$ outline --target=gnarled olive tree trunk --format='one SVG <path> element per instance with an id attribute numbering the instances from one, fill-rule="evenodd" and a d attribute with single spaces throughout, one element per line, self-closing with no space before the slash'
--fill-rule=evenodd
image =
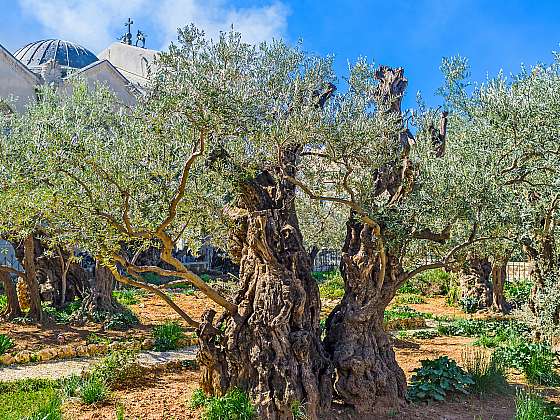
<path id="1" fill-rule="evenodd" d="M 200 340 L 199 359 L 203 372 L 202 385 L 206 392 L 219 395 L 234 387 L 247 390 L 255 400 L 260 419 L 292 419 L 291 406 L 298 402 L 305 405 L 308 418 L 317 419 L 321 411 L 329 406 L 331 399 L 331 368 L 320 340 L 320 300 L 317 285 L 311 275 L 311 261 L 303 245 L 295 210 L 293 185 L 279 181 L 269 173 L 263 172 L 254 180 L 245 184 L 243 194 L 233 218 L 238 227 L 235 233 L 233 251 L 240 264 L 240 291 L 234 300 L 239 309 L 237 315 L 223 319 L 225 330 L 223 334 L 218 334 L 219 325 L 212 325 L 214 313 L 206 313 L 199 332 Z"/>
<path id="2" fill-rule="evenodd" d="M 2 285 L 7 298 L 7 306 L 5 310 L 0 314 L 0 318 L 7 320 L 11 320 L 17 317 L 21 317 L 23 313 L 20 307 L 16 289 L 15 285 L 13 282 L 9 273 L 5 271 L 0 271 L 0 281 Z"/>
<path id="3" fill-rule="evenodd" d="M 112 294 L 116 280 L 110 270 L 102 265 L 97 260 L 95 271 L 95 275 L 91 282 L 89 293 L 84 299 L 81 306 L 80 311 L 81 316 L 87 318 L 97 320 L 107 317 L 115 313 L 122 312 L 126 309 L 114 299 Z"/>
<path id="4" fill-rule="evenodd" d="M 498 312 L 505 313 L 509 311 L 509 308 L 506 301 L 504 293 L 504 288 L 507 277 L 507 272 L 508 256 L 496 256 L 492 264 L 492 309 Z"/>
<path id="5" fill-rule="evenodd" d="M 351 219 L 347 224 L 347 233 L 340 265 L 341 273 L 345 283 L 345 294 L 341 302 L 331 313 L 326 323 L 327 333 L 324 341 L 326 349 L 333 361 L 336 370 L 334 390 L 338 397 L 355 408 L 358 413 L 366 413 L 378 407 L 396 407 L 404 400 L 406 392 L 406 381 L 404 373 L 395 360 L 395 355 L 389 338 L 383 327 L 384 310 L 394 296 L 398 287 L 404 279 L 404 273 L 397 260 L 388 254 L 384 278 L 375 235 L 370 227 Z"/>
<path id="6" fill-rule="evenodd" d="M 27 287 L 27 291 L 29 299 L 29 307 L 28 317 L 33 320 L 40 323 L 43 322 L 43 311 L 41 305 L 40 291 L 37 273 L 35 253 L 35 239 L 32 234 L 24 238 L 23 247 L 23 265 L 25 272 L 24 279 Z"/>
<path id="7" fill-rule="evenodd" d="M 492 272 L 492 266 L 487 257 L 482 257 L 472 253 L 467 256 L 460 273 L 459 278 L 462 299 L 466 302 L 470 302 L 475 309 L 486 309 L 491 307 L 492 303 L 492 285 L 490 281 L 490 276 Z"/>

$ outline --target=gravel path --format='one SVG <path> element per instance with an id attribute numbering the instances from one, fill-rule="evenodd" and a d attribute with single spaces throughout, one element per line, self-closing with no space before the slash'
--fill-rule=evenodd
<path id="1" fill-rule="evenodd" d="M 22 365 L 16 365 L 0 368 L 0 381 L 12 381 L 24 379 L 36 379 L 41 378 L 54 379 L 58 379 L 69 376 L 73 374 L 79 374 L 84 370 L 89 368 L 99 360 L 99 357 L 90 357 L 88 358 L 80 358 L 51 361 L 42 363 Z M 196 359 L 197 347 L 193 346 L 182 350 L 165 352 L 146 351 L 139 354 L 137 359 L 138 363 L 144 366 L 151 366 L 168 363 L 173 361 L 192 360 Z"/>

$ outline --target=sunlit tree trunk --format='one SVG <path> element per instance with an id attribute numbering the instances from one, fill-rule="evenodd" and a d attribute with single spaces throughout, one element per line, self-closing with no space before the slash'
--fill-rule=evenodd
<path id="1" fill-rule="evenodd" d="M 504 293 L 504 288 L 507 277 L 507 272 L 508 256 L 495 256 L 494 260 L 492 263 L 492 309 L 498 312 L 505 313 L 509 310 Z"/>
<path id="2" fill-rule="evenodd" d="M 24 255 L 23 264 L 25 271 L 25 281 L 27 285 L 27 291 L 29 299 L 29 305 L 30 307 L 28 315 L 30 319 L 39 322 L 43 322 L 43 313 L 41 305 L 40 291 L 37 276 L 37 271 L 35 261 L 35 240 L 32 234 L 25 238 L 23 246 L 24 248 Z"/>
<path id="3" fill-rule="evenodd" d="M 17 317 L 21 317 L 23 314 L 19 305 L 17 293 L 15 285 L 13 282 L 9 273 L 4 271 L 0 271 L 0 281 L 2 282 L 3 288 L 7 298 L 7 307 L 3 313 L 0 313 L 0 317 L 5 319 L 10 320 Z"/>
<path id="4" fill-rule="evenodd" d="M 370 227 L 356 221 L 348 221 L 346 241 L 343 248 L 340 269 L 345 285 L 345 294 L 341 302 L 331 313 L 326 324 L 325 348 L 332 358 L 336 371 L 334 386 L 335 393 L 346 403 L 354 407 L 358 413 L 366 413 L 380 406 L 395 407 L 403 402 L 406 394 L 406 381 L 404 373 L 397 363 L 390 339 L 383 327 L 384 311 L 404 278 L 404 273 L 397 259 L 388 254 L 386 266 L 382 268 L 381 258 L 377 250 L 376 238 Z"/>
<path id="5" fill-rule="evenodd" d="M 207 313 L 200 329 L 200 359 L 203 375 L 202 384 L 206 392 L 220 395 L 235 386 L 248 391 L 254 399 L 260 419 L 292 419 L 291 406 L 297 403 L 305 405 L 308 419 L 316 419 L 329 406 L 331 399 L 331 366 L 320 341 L 320 299 L 317 285 L 311 275 L 311 260 L 303 245 L 294 204 L 294 186 L 286 182 L 278 182 L 270 173 L 264 172 L 245 186 L 234 219 L 238 229 L 233 236 L 233 248 L 240 265 L 240 291 L 235 300 L 239 309 L 237 315 L 223 319 L 225 330 L 217 342 L 215 336 L 222 323 L 213 324 L 213 313 Z"/>

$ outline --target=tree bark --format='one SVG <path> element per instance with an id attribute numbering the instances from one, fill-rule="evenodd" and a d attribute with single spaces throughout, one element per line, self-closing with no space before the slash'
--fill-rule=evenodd
<path id="1" fill-rule="evenodd" d="M 43 313 L 41 303 L 40 292 L 35 261 L 35 240 L 32 234 L 24 239 L 24 257 L 23 264 L 25 271 L 25 279 L 27 286 L 30 304 L 30 308 L 28 314 L 29 318 L 40 323 L 43 321 Z"/>
<path id="2" fill-rule="evenodd" d="M 336 370 L 334 388 L 335 394 L 359 413 L 364 414 L 379 407 L 397 407 L 403 402 L 406 394 L 406 381 L 404 373 L 397 364 L 390 340 L 383 327 L 384 310 L 394 296 L 399 285 L 404 279 L 404 273 L 396 258 L 388 254 L 385 278 L 381 278 L 381 263 L 375 236 L 370 227 L 351 219 L 347 224 L 346 240 L 343 248 L 340 269 L 345 285 L 345 294 L 341 302 L 331 313 L 326 323 L 325 348 L 330 355 Z"/>
<path id="3" fill-rule="evenodd" d="M 7 299 L 7 307 L 5 311 L 0 314 L 0 317 L 6 320 L 11 320 L 18 317 L 21 317 L 23 314 L 19 304 L 17 293 L 15 285 L 12 280 L 10 274 L 4 271 L 0 271 L 0 280 L 2 283 Z"/>
<path id="4" fill-rule="evenodd" d="M 507 313 L 509 309 L 504 294 L 504 287 L 507 276 L 507 269 L 508 257 L 496 256 L 492 264 L 492 310 L 503 313 Z"/>
<path id="5" fill-rule="evenodd" d="M 232 252 L 240 264 L 240 281 L 241 289 L 235 299 L 239 312 L 233 317 L 223 318 L 213 325 L 214 312 L 206 312 L 199 330 L 200 344 L 199 359 L 202 369 L 202 385 L 206 392 L 219 395 L 234 387 L 247 390 L 255 400 L 259 418 L 275 419 L 292 419 L 291 406 L 297 402 L 304 404 L 309 419 L 317 419 L 322 411 L 329 407 L 331 399 L 331 372 L 329 360 L 322 347 L 320 336 L 320 299 L 317 285 L 311 275 L 311 261 L 303 245 L 294 204 L 295 187 L 284 181 L 279 181 L 268 172 L 263 172 L 252 181 L 245 184 L 242 197 L 233 217 L 239 228 L 232 237 Z M 225 325 L 224 335 L 217 335 L 222 321 Z"/>
<path id="6" fill-rule="evenodd" d="M 115 278 L 110 270 L 102 265 L 97 260 L 95 271 L 95 276 L 92 280 L 89 294 L 84 299 L 81 306 L 80 311 L 81 316 L 90 319 L 98 320 L 106 318 L 115 313 L 122 312 L 125 308 L 115 300 L 112 293 L 114 288 Z"/>
<path id="7" fill-rule="evenodd" d="M 462 299 L 471 299 L 476 301 L 475 305 L 478 310 L 483 309 L 489 309 L 492 305 L 492 285 L 490 282 L 490 276 L 492 272 L 492 266 L 488 260 L 488 257 L 482 257 L 475 254 L 469 254 L 466 259 L 460 274 L 460 285 L 462 293 Z"/>

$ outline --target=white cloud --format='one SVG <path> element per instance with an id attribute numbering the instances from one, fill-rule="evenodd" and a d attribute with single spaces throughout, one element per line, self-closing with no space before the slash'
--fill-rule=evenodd
<path id="1" fill-rule="evenodd" d="M 228 30 L 233 23 L 235 30 L 241 31 L 246 41 L 255 43 L 281 36 L 286 30 L 288 10 L 281 2 L 275 2 L 261 7 L 237 8 L 222 0 L 108 0 L 19 0 L 19 4 L 23 12 L 37 20 L 53 38 L 62 38 L 80 43 L 97 53 L 116 40 L 116 36 L 124 32 L 123 20 L 130 16 L 136 19 L 137 23 L 141 21 L 149 23 L 153 30 L 160 31 L 160 36 L 163 42 L 159 47 L 164 48 L 175 38 L 177 28 L 192 23 L 205 31 L 209 36 L 214 37 L 222 30 Z"/>
<path id="2" fill-rule="evenodd" d="M 273 3 L 268 6 L 242 9 L 228 6 L 224 0 L 162 0 L 160 4 L 157 17 L 161 30 L 165 32 L 165 45 L 176 38 L 177 28 L 192 22 L 198 27 L 203 29 L 208 36 L 215 37 L 222 31 L 226 31 L 233 25 L 235 30 L 242 33 L 245 41 L 255 43 L 281 36 L 285 30 L 287 22 L 288 10 L 282 3 Z"/>
<path id="3" fill-rule="evenodd" d="M 143 7 L 150 0 L 128 0 L 124 1 L 106 0 L 93 1 L 89 0 L 19 0 L 20 5 L 24 12 L 33 17 L 55 38 L 60 38 L 78 42 L 97 52 L 101 50 L 116 40 L 115 34 L 121 33 L 123 16 L 127 17 Z"/>

